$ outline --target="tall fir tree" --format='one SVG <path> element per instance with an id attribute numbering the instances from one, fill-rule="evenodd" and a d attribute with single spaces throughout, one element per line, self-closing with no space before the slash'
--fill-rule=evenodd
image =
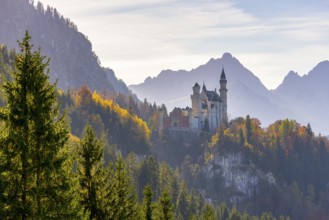
<path id="1" fill-rule="evenodd" d="M 225 203 L 221 203 L 219 207 L 219 210 L 217 214 L 217 219 L 222 219 L 224 220 L 228 219 L 230 215 L 230 211 Z"/>
<path id="2" fill-rule="evenodd" d="M 114 171 L 109 178 L 109 186 L 107 190 L 108 191 L 107 200 L 108 198 L 107 207 L 107 218 L 112 220 L 121 220 L 138 219 L 139 213 L 137 209 L 137 195 L 127 170 L 126 165 L 121 155 L 119 155 L 114 166 Z"/>
<path id="3" fill-rule="evenodd" d="M 78 146 L 78 163 L 77 170 L 80 186 L 80 195 L 82 199 L 81 204 L 83 205 L 85 214 L 90 220 L 95 219 L 103 219 L 105 215 L 104 206 L 104 194 L 105 170 L 103 166 L 103 159 L 104 145 L 101 139 L 97 139 L 96 135 L 92 128 L 88 124 L 84 130 L 83 135 L 81 141 Z"/>
<path id="4" fill-rule="evenodd" d="M 201 219 L 204 220 L 213 220 L 217 219 L 215 217 L 215 212 L 214 207 L 208 204 L 206 204 L 203 208 L 201 215 Z"/>
<path id="5" fill-rule="evenodd" d="M 19 44 L 21 51 L 15 56 L 15 69 L 13 73 L 13 81 L 9 82 L 5 82 L 3 87 L 7 105 L 1 109 L 1 117 L 5 128 L 2 133 L 1 138 L 1 152 L 5 161 L 2 171 L 3 181 L 6 187 L 2 195 L 5 202 L 4 218 L 19 219 L 26 219 L 31 218 L 35 219 L 58 218 L 64 218 L 70 214 L 57 211 L 59 207 L 68 207 L 69 205 L 63 203 L 71 201 L 62 198 L 69 189 L 70 185 L 66 178 L 62 176 L 63 164 L 66 158 L 63 152 L 65 144 L 68 138 L 68 127 L 64 115 L 59 115 L 56 99 L 56 84 L 50 84 L 49 79 L 49 60 L 45 56 L 41 55 L 40 50 L 32 51 L 34 46 L 30 44 L 31 37 L 26 30 L 24 38 Z"/>
<path id="6" fill-rule="evenodd" d="M 150 185 L 147 185 L 143 191 L 144 196 L 143 201 L 143 216 L 145 220 L 150 220 L 154 219 L 153 214 L 154 206 L 152 202 L 153 198 L 153 193 L 152 189 Z"/>
<path id="7" fill-rule="evenodd" d="M 188 190 L 186 184 L 187 183 L 183 180 L 181 184 L 179 196 L 177 201 L 177 205 L 176 209 L 177 215 L 182 217 L 184 219 L 188 219 L 190 211 L 189 208 L 188 194 Z"/>
<path id="8" fill-rule="evenodd" d="M 162 194 L 159 199 L 160 212 L 158 218 L 162 220 L 173 220 L 174 218 L 174 210 L 173 212 L 174 207 L 171 201 L 172 199 L 168 192 L 166 190 L 162 192 Z"/>
<path id="9" fill-rule="evenodd" d="M 156 196 L 158 195 L 157 191 L 159 187 L 159 167 L 157 162 L 154 158 L 153 156 L 147 156 L 146 158 L 141 161 L 138 174 L 138 188 L 140 193 L 139 198 L 143 197 L 142 196 L 143 189 L 148 185 L 150 185 L 152 189 Z"/>

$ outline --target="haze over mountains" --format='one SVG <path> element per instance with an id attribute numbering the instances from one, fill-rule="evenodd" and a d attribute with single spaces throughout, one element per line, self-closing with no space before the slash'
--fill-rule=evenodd
<path id="1" fill-rule="evenodd" d="M 328 84 L 329 78 L 329 61 L 324 61 L 318 64 L 309 74 L 302 77 L 293 72 L 289 73 L 279 87 L 274 90 L 268 90 L 257 77 L 230 54 L 226 53 L 220 59 L 211 59 L 205 64 L 190 71 L 182 70 L 177 71 L 167 70 L 162 71 L 157 77 L 146 79 L 143 84 L 129 86 L 141 101 L 146 97 L 149 102 L 164 103 L 170 111 L 174 107 L 182 107 L 191 106 L 190 96 L 192 92 L 192 85 L 197 81 L 200 85 L 204 82 L 208 90 L 219 89 L 219 77 L 223 66 L 228 80 L 228 111 L 231 118 L 249 115 L 259 118 L 264 127 L 279 119 L 292 118 L 303 124 L 310 123 L 314 131 L 329 135 L 329 127 L 327 123 L 329 119 L 329 88 Z M 59 14 L 57 10 L 49 7 L 45 8 L 40 4 L 36 8 L 30 4 L 28 0 L 1 0 L 0 15 L 0 44 L 5 44 L 9 48 L 18 48 L 17 40 L 21 39 L 27 29 L 32 36 L 32 41 L 37 47 L 41 47 L 42 53 L 51 58 L 50 67 L 50 76 L 52 81 L 58 80 L 58 86 L 62 89 L 77 88 L 84 84 L 88 85 L 93 90 L 103 90 L 119 92 L 127 95 L 131 93 L 123 81 L 117 79 L 113 70 L 101 66 L 98 58 L 92 50 L 92 45 L 85 35 L 79 32 L 73 23 Z"/>
<path id="2" fill-rule="evenodd" d="M 192 86 L 195 82 L 202 83 L 204 82 L 208 90 L 219 89 L 219 79 L 222 68 L 224 68 L 228 82 L 228 111 L 231 119 L 240 116 L 244 117 L 248 114 L 259 119 L 262 123 L 262 126 L 266 126 L 278 120 L 287 118 L 294 119 L 303 124 L 310 123 L 314 131 L 329 135 L 329 127 L 327 126 L 329 105 L 329 88 L 327 83 L 329 80 L 329 61 L 324 61 L 317 65 L 308 75 L 301 77 L 291 71 L 281 85 L 276 90 L 268 90 L 256 76 L 246 68 L 234 57 L 230 53 L 225 53 L 220 59 L 210 59 L 207 63 L 189 71 L 183 70 L 176 71 L 168 70 L 164 70 L 156 77 L 152 78 L 148 78 L 142 83 L 138 85 L 131 85 L 130 88 L 140 99 L 145 98 L 152 102 L 165 103 L 169 110 L 175 107 L 182 107 L 191 106 L 190 96 L 192 92 Z"/>
<path id="3" fill-rule="evenodd" d="M 0 15 L 0 44 L 5 44 L 9 49 L 14 48 L 18 48 L 17 40 L 22 39 L 26 30 L 28 30 L 36 47 L 41 47 L 41 53 L 51 58 L 50 65 L 50 77 L 52 82 L 58 79 L 58 87 L 65 90 L 72 88 L 78 88 L 84 84 L 88 85 L 91 89 L 100 91 L 104 90 L 111 91 L 118 89 L 123 93 L 128 94 L 129 92 L 125 84 L 116 78 L 113 71 L 102 67 L 96 55 L 92 50 L 92 45 L 85 35 L 78 31 L 76 25 L 59 14 L 56 9 L 48 7 L 46 8 L 40 3 L 37 4 L 37 9 L 26 0 L 1 0 Z"/>
<path id="4" fill-rule="evenodd" d="M 273 91 L 273 93 L 289 104 L 289 107 L 294 114 L 295 119 L 296 117 L 301 122 L 309 122 L 316 130 L 325 134 L 329 134 L 329 127 L 327 122 L 329 121 L 329 83 L 329 61 L 323 61 L 318 64 L 314 69 L 310 71 L 307 75 L 301 76 L 294 72 L 290 72 L 285 78 L 282 84 L 278 88 Z"/>

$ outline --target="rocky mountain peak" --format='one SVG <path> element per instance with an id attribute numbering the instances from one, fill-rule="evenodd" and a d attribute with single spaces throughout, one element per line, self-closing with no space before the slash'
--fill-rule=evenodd
<path id="1" fill-rule="evenodd" d="M 329 61 L 327 60 L 325 61 L 323 61 L 316 65 L 313 69 L 313 70 L 310 71 L 308 75 L 309 77 L 313 77 L 320 78 L 321 81 L 322 77 L 327 77 L 328 79 L 329 75 Z"/>
<path id="2" fill-rule="evenodd" d="M 231 53 L 226 52 L 222 55 L 221 59 L 224 60 L 229 60 L 233 59 L 233 57 Z"/>
<path id="3" fill-rule="evenodd" d="M 290 71 L 285 77 L 282 83 L 278 86 L 276 90 L 278 90 L 283 89 L 281 88 L 288 84 L 295 83 L 302 78 L 297 74 L 299 73 L 292 71 Z"/>

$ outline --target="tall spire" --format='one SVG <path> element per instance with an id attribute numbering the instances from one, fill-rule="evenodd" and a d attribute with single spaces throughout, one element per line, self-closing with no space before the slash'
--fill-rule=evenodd
<path id="1" fill-rule="evenodd" d="M 220 78 L 220 88 L 219 93 L 220 91 L 220 96 L 222 103 L 222 110 L 221 115 L 222 119 L 220 120 L 227 122 L 228 118 L 227 117 L 227 90 L 228 92 L 226 85 L 227 87 L 227 82 L 225 72 L 223 66 L 222 71 Z"/>
<path id="2" fill-rule="evenodd" d="M 203 85 L 202 90 L 205 90 L 206 92 L 206 88 L 205 83 L 203 80 Z"/>
<path id="3" fill-rule="evenodd" d="M 226 80 L 226 75 L 225 74 L 224 67 L 222 67 L 222 72 L 221 73 L 220 80 Z"/>

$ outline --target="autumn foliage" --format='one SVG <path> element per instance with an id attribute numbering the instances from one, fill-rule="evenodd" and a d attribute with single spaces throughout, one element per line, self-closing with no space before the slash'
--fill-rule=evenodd
<path id="1" fill-rule="evenodd" d="M 138 153 L 146 153 L 149 149 L 150 130 L 145 122 L 141 118 L 125 109 L 122 108 L 112 100 L 108 98 L 104 98 L 101 94 L 95 91 L 92 93 L 87 86 L 83 86 L 78 91 L 66 93 L 61 96 L 62 104 L 66 105 L 67 111 L 71 119 L 71 132 L 75 135 L 80 136 L 83 128 L 88 122 L 98 134 L 103 134 L 107 137 L 109 142 L 114 145 L 125 154 L 129 153 L 131 151 Z"/>

